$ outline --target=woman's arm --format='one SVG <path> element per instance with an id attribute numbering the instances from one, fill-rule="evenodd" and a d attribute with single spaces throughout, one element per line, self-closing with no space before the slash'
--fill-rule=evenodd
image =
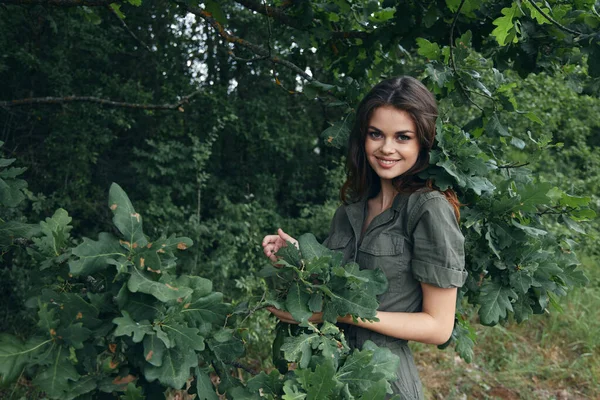
<path id="1" fill-rule="evenodd" d="M 455 309 L 457 288 L 441 288 L 429 284 L 421 283 L 423 295 L 423 302 L 422 311 L 415 313 L 378 311 L 376 316 L 379 320 L 378 322 L 358 321 L 354 323 L 351 316 L 339 317 L 338 322 L 356 325 L 391 337 L 431 344 L 443 344 L 449 339 L 453 329 L 455 316 Z M 299 323 L 288 313 L 269 306 L 268 310 L 285 323 Z M 316 313 L 308 320 L 313 323 L 322 322 L 322 313 Z"/>
<path id="2" fill-rule="evenodd" d="M 359 321 L 354 323 L 351 316 L 337 318 L 339 322 L 356 325 L 391 337 L 431 344 L 443 344 L 450 338 L 454 325 L 457 288 L 441 288 L 429 284 L 421 283 L 423 298 L 422 311 L 417 313 L 395 312 L 377 311 L 378 322 Z"/>

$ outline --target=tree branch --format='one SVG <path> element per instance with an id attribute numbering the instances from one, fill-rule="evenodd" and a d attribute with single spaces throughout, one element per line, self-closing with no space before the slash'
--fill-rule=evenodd
<path id="1" fill-rule="evenodd" d="M 453 19 L 450 31 L 450 40 L 449 57 L 450 65 L 453 71 L 460 89 L 468 100 L 471 103 L 481 111 L 483 111 L 483 108 L 473 101 L 469 95 L 469 91 L 464 87 L 461 80 L 456 67 L 454 57 L 454 30 L 461 10 L 466 0 L 461 0 L 461 3 L 460 3 Z"/>
<path id="2" fill-rule="evenodd" d="M 179 110 L 182 105 L 189 103 L 190 100 L 202 91 L 199 90 L 186 96 L 182 97 L 180 101 L 170 104 L 147 104 L 120 102 L 95 97 L 85 96 L 50 97 L 34 98 L 30 98 L 7 101 L 0 102 L 0 107 L 9 108 L 43 104 L 47 104 L 52 105 L 70 103 L 94 103 L 110 107 L 136 109 L 151 110 Z"/>
<path id="3" fill-rule="evenodd" d="M 109 5 L 113 3 L 121 3 L 121 0 L 0 0 L 0 4 L 13 5 L 44 5 L 66 7 L 88 6 L 89 7 L 104 7 Z"/>
<path id="4" fill-rule="evenodd" d="M 509 164 L 505 165 L 497 166 L 497 168 L 502 169 L 512 169 L 521 168 L 526 166 L 530 164 L 529 162 L 524 162 L 526 163 L 518 164 L 519 163 Z"/>
<path id="5" fill-rule="evenodd" d="M 125 22 L 110 5 L 106 6 L 106 7 L 119 21 L 125 30 L 139 43 L 148 51 L 152 53 L 152 49 L 144 42 L 135 35 L 135 34 L 129 27 Z"/>
<path id="6" fill-rule="evenodd" d="M 559 28 L 564 31 L 575 35 L 580 35 L 578 36 L 584 35 L 584 33 L 576 31 L 566 27 L 555 20 L 544 12 L 535 2 L 536 1 L 528 0 L 529 3 L 545 18 L 550 22 Z"/>
<path id="7" fill-rule="evenodd" d="M 223 39 L 228 42 L 239 45 L 248 49 L 260 57 L 267 59 L 276 64 L 282 65 L 292 70 L 305 79 L 310 82 L 316 80 L 299 67 L 289 61 L 281 59 L 280 57 L 269 54 L 269 51 L 260 46 L 228 33 L 221 24 L 212 17 L 210 13 L 199 8 L 186 5 L 182 3 L 177 3 L 183 8 L 208 22 Z"/>
<path id="8" fill-rule="evenodd" d="M 310 27 L 305 26 L 296 19 L 287 15 L 282 7 L 277 7 L 265 6 L 253 0 L 234 0 L 238 3 L 248 9 L 269 17 L 271 17 L 283 24 L 299 30 L 306 31 L 310 30 Z M 358 31 L 340 32 L 332 31 L 330 33 L 333 38 L 341 39 L 350 38 L 359 38 L 364 39 L 368 37 L 369 33 Z"/>

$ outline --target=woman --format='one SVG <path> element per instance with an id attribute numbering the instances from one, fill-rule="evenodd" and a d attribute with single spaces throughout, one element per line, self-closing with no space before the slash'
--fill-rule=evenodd
<path id="1" fill-rule="evenodd" d="M 463 285 L 467 275 L 464 269 L 464 239 L 458 226 L 459 204 L 455 194 L 450 190 L 443 192 L 433 189 L 431 183 L 418 178 L 419 173 L 428 167 L 430 149 L 434 143 L 437 108 L 433 95 L 416 79 L 409 77 L 400 77 L 382 81 L 369 92 L 359 105 L 356 120 L 350 135 L 346 182 L 341 189 L 342 204 L 333 217 L 329 236 L 324 243 L 328 248 L 344 252 L 345 261 L 355 261 L 363 268 L 381 268 L 389 281 L 388 291 L 379 297 L 378 322 L 353 321 L 350 316 L 340 317 L 338 321 L 344 330 L 350 346 L 360 348 L 366 339 L 387 347 L 401 358 L 397 381 L 392 386 L 395 393 L 406 399 L 419 399 L 423 397 L 419 378 L 407 341 L 411 340 L 434 344 L 443 344 L 448 340 L 453 330 L 457 289 Z M 277 235 L 267 235 L 262 243 L 265 254 L 273 261 L 278 261 L 274 254 L 288 241 L 297 242 L 280 229 Z M 289 313 L 270 307 L 271 312 L 285 322 L 295 322 Z M 311 319 L 317 323 L 321 315 L 315 314 Z"/>

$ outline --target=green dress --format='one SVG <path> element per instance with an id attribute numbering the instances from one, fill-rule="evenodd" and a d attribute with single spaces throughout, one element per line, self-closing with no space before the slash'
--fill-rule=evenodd
<path id="1" fill-rule="evenodd" d="M 392 207 L 373 218 L 361 239 L 362 228 L 367 212 L 367 199 L 339 207 L 332 221 L 329 235 L 323 244 L 333 250 L 343 251 L 345 262 L 355 261 L 364 269 L 381 269 L 389 281 L 388 291 L 379 297 L 381 311 L 408 312 L 420 312 L 422 307 L 421 282 L 444 288 L 461 287 L 468 276 L 464 268 L 464 239 L 455 217 L 453 209 L 442 193 L 435 191 L 418 191 L 411 194 L 397 194 Z M 397 381 L 392 384 L 393 391 L 403 399 L 423 399 L 422 387 L 414 361 L 406 340 L 397 339 L 351 325 L 339 324 L 345 333 L 350 346 L 360 348 L 367 339 L 380 346 L 384 346 L 400 357 Z"/>

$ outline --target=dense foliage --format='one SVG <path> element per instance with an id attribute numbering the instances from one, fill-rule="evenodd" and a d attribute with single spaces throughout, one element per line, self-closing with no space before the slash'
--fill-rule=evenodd
<path id="1" fill-rule="evenodd" d="M 292 233 L 311 232 L 324 239 L 343 176 L 343 148 L 356 101 L 381 77 L 408 74 L 421 78 L 436 95 L 440 105 L 437 142 L 426 177 L 432 177 L 439 188 L 454 187 L 462 203 L 462 228 L 467 240 L 468 281 L 461 294 L 453 338 L 457 351 L 469 360 L 475 338 L 466 318 L 476 309 L 483 324 L 494 325 L 512 318 L 522 321 L 558 306 L 559 297 L 587 280 L 578 269 L 577 252 L 598 252 L 593 246 L 599 230 L 593 209 L 598 206 L 596 166 L 600 160 L 597 143 L 600 83 L 600 8 L 594 0 L 534 2 L 501 0 L 393 1 L 268 2 L 240 1 L 122 2 L 78 2 L 77 7 L 58 7 L 61 2 L 0 0 L 0 82 L 0 121 L 6 157 L 0 164 L 0 245 L 2 249 L 1 289 L 3 301 L 0 330 L 17 334 L 5 342 L 16 349 L 52 347 L 55 362 L 67 363 L 100 326 L 54 308 L 52 300 L 97 283 L 100 265 L 85 263 L 85 252 L 101 247 L 122 255 L 102 260 L 113 275 L 106 293 L 134 277 L 141 259 L 168 269 L 151 280 L 126 284 L 132 296 L 152 296 L 152 287 L 168 296 L 169 276 L 206 276 L 238 311 L 259 304 L 267 285 L 256 274 L 266 264 L 258 246 L 263 235 L 282 225 Z M 178 255 L 177 265 L 166 255 L 142 257 L 143 246 L 128 248 L 113 237 L 127 235 L 119 228 L 94 240 L 80 238 L 106 229 L 113 217 L 104 205 L 105 191 L 113 181 L 122 185 L 145 215 L 145 235 L 123 240 L 132 244 L 172 232 L 192 238 L 195 245 Z M 265 358 L 266 333 L 274 325 L 258 312 L 242 322 L 241 336 L 250 347 L 251 358 Z M 143 340 L 129 331 L 120 338 L 136 345 L 103 353 L 87 371 L 95 369 L 100 358 L 144 363 Z M 104 329 L 135 317 L 124 302 L 114 305 Z M 63 347 L 37 340 L 37 331 L 67 330 Z M 175 319 L 210 342 L 215 333 L 187 319 Z M 152 297 L 164 315 L 182 305 L 173 299 Z M 67 387 L 77 380 L 72 370 L 66 367 Z M 194 299 L 195 282 L 182 284 Z M 64 270 L 68 262 L 74 276 L 49 271 Z M 153 323 L 163 315 L 141 318 Z M 163 239 L 166 246 L 175 245 L 174 239 Z M 3 380 L 17 378 L 2 371 Z M 50 363 L 38 362 L 40 372 Z M 42 313 L 34 318 L 30 306 Z"/>

